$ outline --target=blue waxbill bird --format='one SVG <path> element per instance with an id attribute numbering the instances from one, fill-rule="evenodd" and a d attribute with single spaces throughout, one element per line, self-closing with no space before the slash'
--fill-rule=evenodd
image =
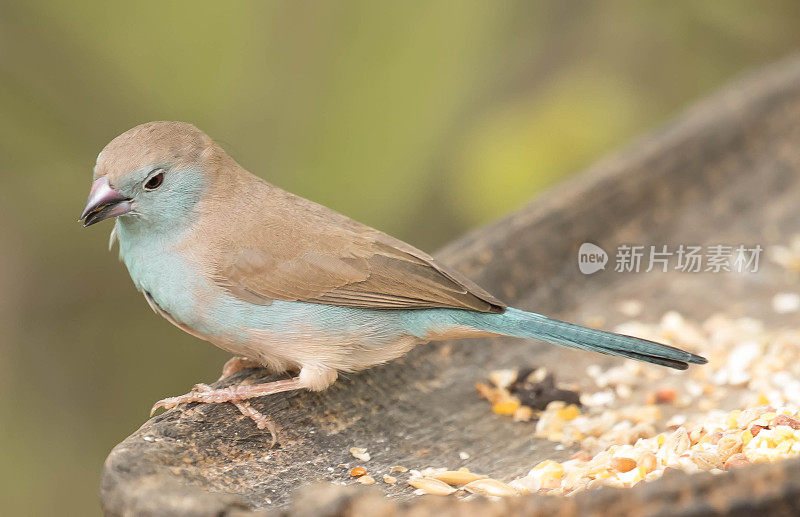
<path id="1" fill-rule="evenodd" d="M 118 239 L 121 259 L 152 309 L 183 330 L 238 356 L 225 364 L 224 377 L 244 366 L 262 365 L 274 371 L 299 370 L 298 376 L 273 382 L 216 389 L 200 384 L 194 392 L 158 401 L 153 409 L 189 402 L 232 402 L 262 429 L 270 423 L 246 402 L 250 398 L 298 389 L 323 390 L 336 381 L 339 372 L 356 372 L 401 356 L 417 345 L 436 340 L 498 335 L 540 339 L 547 342 L 640 360 L 677 369 L 707 362 L 703 357 L 651 341 L 582 327 L 509 307 L 459 273 L 414 247 L 320 205 L 281 190 L 246 171 L 202 131 L 184 122 L 152 122 L 136 126 L 112 140 L 98 156 L 90 194 L 81 218 L 85 227 L 110 218 L 116 218 L 112 239 Z"/>

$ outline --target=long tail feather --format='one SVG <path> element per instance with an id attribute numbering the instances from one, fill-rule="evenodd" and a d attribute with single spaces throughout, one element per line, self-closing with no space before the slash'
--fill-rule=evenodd
<path id="1" fill-rule="evenodd" d="M 584 327 L 548 318 L 542 315 L 509 308 L 502 314 L 494 314 L 484 320 L 484 324 L 479 326 L 484 330 L 515 337 L 537 338 L 551 343 L 634 359 L 682 370 L 687 369 L 689 364 L 704 364 L 708 361 L 702 357 L 671 346 L 643 339 Z"/>

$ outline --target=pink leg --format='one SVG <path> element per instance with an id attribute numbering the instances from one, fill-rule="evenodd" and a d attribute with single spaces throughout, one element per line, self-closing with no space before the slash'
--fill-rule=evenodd
<path id="1" fill-rule="evenodd" d="M 165 398 L 157 402 L 151 410 L 151 415 L 159 408 L 171 409 L 181 403 L 200 402 L 210 403 L 239 402 L 253 398 L 300 389 L 305 387 L 298 376 L 290 379 L 275 381 L 267 383 L 247 385 L 236 385 L 208 391 L 194 391 L 181 396 Z"/>
<path id="2" fill-rule="evenodd" d="M 222 380 L 245 368 L 262 367 L 264 365 L 255 360 L 239 356 L 235 356 L 228 360 L 223 366 L 220 378 L 217 380 Z"/>
<path id="3" fill-rule="evenodd" d="M 246 401 L 240 402 L 232 402 L 243 415 L 254 421 L 258 429 L 266 429 L 270 432 L 272 439 L 270 448 L 274 447 L 277 442 L 279 428 L 274 422 L 254 408 Z M 194 391 L 207 392 L 213 391 L 213 388 L 205 384 L 199 383 L 194 386 Z"/>
<path id="4" fill-rule="evenodd" d="M 240 412 L 254 421 L 259 429 L 268 428 L 273 435 L 273 446 L 276 440 L 277 428 L 271 420 L 250 406 L 247 400 L 263 396 L 306 388 L 315 391 L 323 390 L 332 384 L 337 378 L 337 370 L 309 367 L 302 367 L 298 376 L 288 379 L 259 384 L 241 384 L 218 389 L 214 389 L 204 384 L 197 384 L 192 392 L 181 396 L 165 398 L 157 402 L 151 410 L 151 416 L 160 406 L 168 410 L 182 403 L 200 402 L 207 403 L 218 403 L 231 402 L 238 408 Z"/>

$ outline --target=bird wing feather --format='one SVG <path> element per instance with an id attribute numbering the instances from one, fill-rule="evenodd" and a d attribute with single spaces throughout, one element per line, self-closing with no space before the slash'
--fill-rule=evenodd
<path id="1" fill-rule="evenodd" d="M 255 303 L 266 304 L 276 299 L 372 309 L 403 309 L 448 308 L 475 310 L 483 312 L 503 312 L 506 305 L 459 273 L 442 265 L 425 253 L 399 240 L 350 219 L 332 210 L 264 183 L 268 188 L 259 189 L 234 217 L 238 221 L 229 227 L 242 228 L 245 223 L 248 230 L 228 237 L 219 249 L 213 275 L 217 283 L 239 298 Z"/>

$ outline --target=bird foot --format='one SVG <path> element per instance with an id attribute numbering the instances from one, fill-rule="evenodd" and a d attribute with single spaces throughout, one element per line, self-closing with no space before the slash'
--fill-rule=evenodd
<path id="1" fill-rule="evenodd" d="M 300 389 L 304 387 L 298 376 L 293 378 L 266 383 L 249 385 L 236 385 L 218 389 L 214 389 L 205 384 L 196 384 L 191 392 L 180 396 L 165 398 L 155 403 L 151 410 L 151 417 L 158 408 L 171 409 L 179 404 L 196 402 L 209 403 L 219 403 L 232 402 L 242 414 L 253 420 L 259 429 L 268 429 L 272 436 L 272 445 L 276 444 L 278 428 L 270 419 L 252 407 L 247 400 L 254 398 L 282 392 Z"/>
<path id="2" fill-rule="evenodd" d="M 257 429 L 266 429 L 270 432 L 271 438 L 270 448 L 274 447 L 278 440 L 279 427 L 269 418 L 251 406 L 249 402 L 245 401 L 239 402 L 232 402 L 243 415 L 251 419 L 256 425 Z M 193 391 L 206 392 L 213 391 L 212 387 L 202 383 L 194 385 Z"/>

